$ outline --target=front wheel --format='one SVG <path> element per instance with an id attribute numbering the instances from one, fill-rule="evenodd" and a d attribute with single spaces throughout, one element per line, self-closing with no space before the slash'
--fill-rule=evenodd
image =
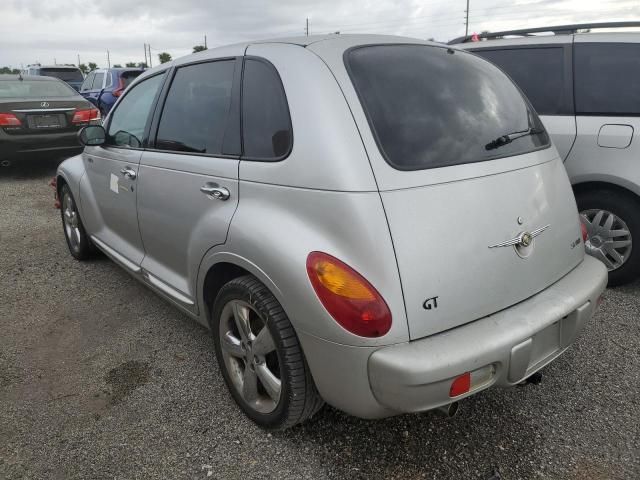
<path id="1" fill-rule="evenodd" d="M 640 269 L 640 245 L 634 245 L 634 240 L 640 239 L 640 202 L 631 196 L 616 191 L 606 190 L 594 190 L 577 193 L 576 198 L 582 222 L 586 226 L 589 238 L 585 243 L 586 252 L 604 263 L 609 271 L 609 285 L 613 286 L 625 284 L 637 277 Z"/>
<path id="2" fill-rule="evenodd" d="M 218 363 L 226 383 L 234 399 L 247 416 L 265 429 L 286 429 L 309 418 L 322 407 L 323 402 L 316 390 L 294 329 L 280 304 L 267 288 L 252 276 L 243 276 L 228 282 L 219 292 L 213 306 L 211 324 Z"/>

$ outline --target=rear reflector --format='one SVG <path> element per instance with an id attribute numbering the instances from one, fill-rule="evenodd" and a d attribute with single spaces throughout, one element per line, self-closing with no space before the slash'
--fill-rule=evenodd
<path id="1" fill-rule="evenodd" d="M 0 127 L 13 126 L 21 126 L 21 122 L 20 121 L 14 114 L 8 113 L 0 113 Z"/>
<path id="2" fill-rule="evenodd" d="M 467 372 L 455 378 L 451 384 L 449 396 L 454 397 L 473 391 L 492 382 L 496 369 L 494 364 L 488 365 L 470 372 Z"/>
<path id="3" fill-rule="evenodd" d="M 451 384 L 449 396 L 452 397 L 456 397 L 465 393 L 469 392 L 471 384 L 471 373 L 467 372 L 455 378 Z"/>
<path id="4" fill-rule="evenodd" d="M 76 111 L 71 122 L 75 124 L 80 123 L 88 123 L 94 121 L 100 120 L 101 116 L 99 110 L 93 108 L 89 109 L 77 110 Z"/>
<path id="5" fill-rule="evenodd" d="M 323 305 L 336 322 L 348 331 L 362 337 L 380 337 L 384 335 L 390 330 L 392 322 L 391 313 L 385 301 L 375 288 L 363 277 L 349 266 L 334 257 L 322 252 L 311 252 L 308 257 L 306 264 L 308 275 L 315 292 Z"/>

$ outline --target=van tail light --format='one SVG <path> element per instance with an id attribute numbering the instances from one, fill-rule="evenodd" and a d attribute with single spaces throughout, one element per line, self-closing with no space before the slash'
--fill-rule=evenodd
<path id="1" fill-rule="evenodd" d="M 348 331 L 358 336 L 372 338 L 384 336 L 390 329 L 392 322 L 391 313 L 385 301 L 375 288 L 363 277 L 349 266 L 334 257 L 322 252 L 311 252 L 307 258 L 306 267 L 310 281 L 320 301 L 336 322 Z"/>
<path id="2" fill-rule="evenodd" d="M 119 84 L 118 88 L 113 91 L 112 94 L 112 95 L 116 97 L 120 97 L 124 91 L 125 89 L 124 79 L 121 77 L 119 80 Z"/>
<path id="3" fill-rule="evenodd" d="M 10 113 L 0 113 L 0 127 L 17 126 L 21 126 L 21 122 L 14 114 Z"/>
<path id="4" fill-rule="evenodd" d="M 98 122 L 101 118 L 100 111 L 95 108 L 86 109 L 76 110 L 73 117 L 72 122 L 74 124 L 83 123 Z"/>
<path id="5" fill-rule="evenodd" d="M 586 242 L 587 241 L 589 237 L 588 235 L 588 231 L 586 226 L 582 220 L 582 218 L 580 222 L 581 228 L 582 238 L 583 242 Z"/>

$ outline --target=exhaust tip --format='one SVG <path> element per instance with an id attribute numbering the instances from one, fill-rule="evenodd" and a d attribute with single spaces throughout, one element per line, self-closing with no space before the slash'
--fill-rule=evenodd
<path id="1" fill-rule="evenodd" d="M 459 408 L 459 402 L 452 402 L 452 403 L 439 407 L 435 411 L 441 415 L 447 418 L 451 418 L 455 416 L 458 412 Z"/>

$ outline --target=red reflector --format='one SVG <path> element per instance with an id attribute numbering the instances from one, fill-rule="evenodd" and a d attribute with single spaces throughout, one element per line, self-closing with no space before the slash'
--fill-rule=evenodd
<path id="1" fill-rule="evenodd" d="M 95 120 L 100 120 L 101 116 L 99 110 L 93 108 L 89 108 L 91 109 L 76 110 L 72 119 L 72 123 L 88 123 Z"/>
<path id="2" fill-rule="evenodd" d="M 470 372 L 467 372 L 455 378 L 451 384 L 449 396 L 454 397 L 467 393 L 470 389 L 471 381 L 471 376 Z"/>
<path id="3" fill-rule="evenodd" d="M 0 126 L 20 126 L 21 124 L 20 120 L 13 114 L 9 113 L 0 113 Z"/>
<path id="4" fill-rule="evenodd" d="M 588 233 L 586 225 L 581 221 L 581 230 L 583 242 L 586 242 L 588 239 Z"/>
<path id="5" fill-rule="evenodd" d="M 376 289 L 363 277 L 349 266 L 334 257 L 322 252 L 311 252 L 307 259 L 307 271 L 312 285 L 321 303 L 335 320 L 339 324 L 348 331 L 358 336 L 371 338 L 384 336 L 390 329 L 392 322 L 391 313 L 385 301 Z"/>

